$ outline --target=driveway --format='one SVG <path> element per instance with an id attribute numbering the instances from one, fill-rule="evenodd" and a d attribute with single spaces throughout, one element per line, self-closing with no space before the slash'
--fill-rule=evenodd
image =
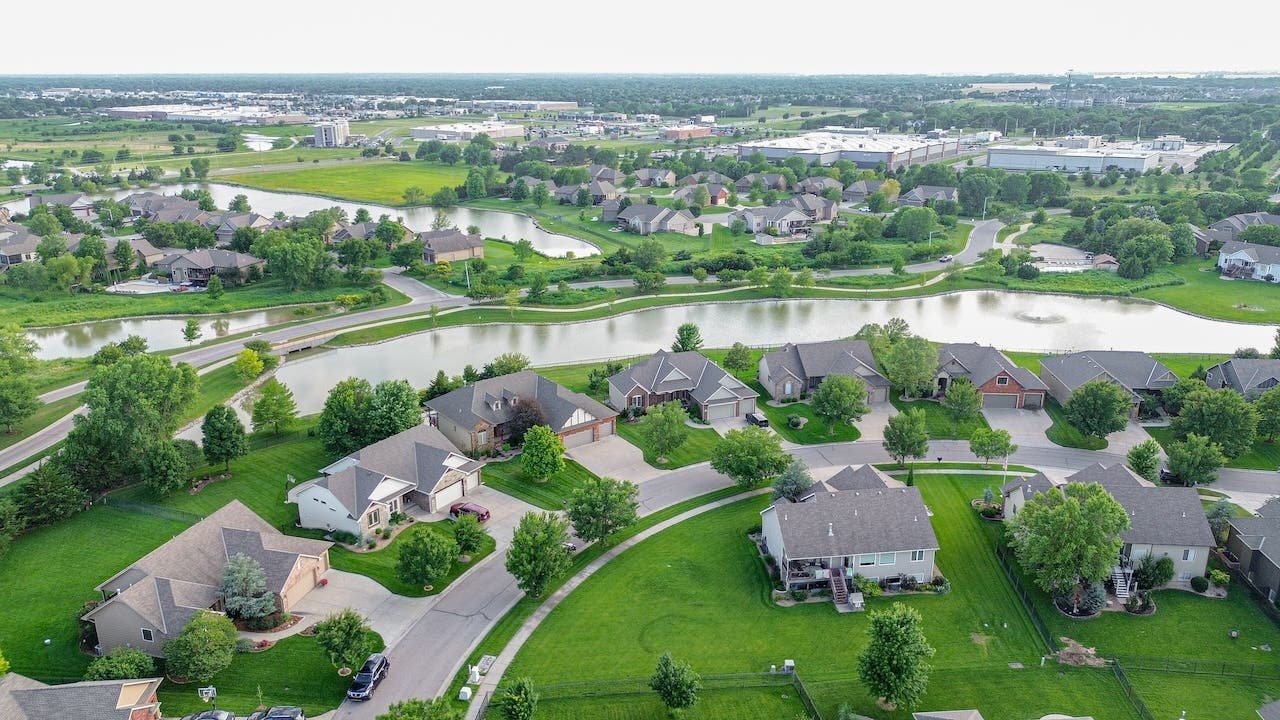
<path id="1" fill-rule="evenodd" d="M 1020 447 L 1044 447 L 1052 445 L 1045 433 L 1052 424 L 1052 419 L 1044 409 L 1036 410 L 996 408 L 984 408 L 983 413 L 991 427 L 1008 431 L 1014 443 Z"/>
<path id="2" fill-rule="evenodd" d="M 644 460 L 641 450 L 620 436 L 614 435 L 605 437 L 595 442 L 575 448 L 566 452 L 566 456 L 576 461 L 598 476 L 619 479 L 641 484 L 663 475 L 664 471 L 648 465 Z"/>
<path id="3" fill-rule="evenodd" d="M 1131 419 L 1124 429 L 1120 431 L 1107 436 L 1108 446 L 1107 451 L 1115 453 L 1126 453 L 1133 447 L 1152 438 L 1140 425 Z"/>
<path id="4" fill-rule="evenodd" d="M 431 600 L 420 598 L 410 598 L 392 594 L 376 581 L 362 575 L 331 569 L 324 576 L 328 581 L 327 586 L 313 589 L 293 608 L 292 613 L 306 616 L 301 622 L 304 626 L 313 624 L 332 614 L 347 608 L 352 608 L 368 619 L 373 629 L 383 636 L 389 645 L 398 640 L 422 613 L 424 604 Z"/>
<path id="5" fill-rule="evenodd" d="M 386 268 L 381 270 L 382 282 L 409 297 L 413 303 L 435 300 L 456 299 L 457 296 L 453 296 L 423 283 L 414 278 L 403 275 L 403 268 Z"/>
<path id="6" fill-rule="evenodd" d="M 483 484 L 469 493 L 464 499 L 481 505 L 490 511 L 491 517 L 485 526 L 489 533 L 496 541 L 498 550 L 502 550 L 510 543 L 514 530 L 522 516 L 528 512 L 541 512 L 542 509 Z M 432 520 L 447 519 L 447 507 L 445 512 L 428 516 Z M 483 471 L 481 471 L 481 478 L 483 483 Z"/>
<path id="7" fill-rule="evenodd" d="M 861 434 L 860 441 L 880 443 L 883 439 L 883 430 L 890 417 L 896 415 L 898 411 L 890 402 L 869 404 L 870 412 L 857 422 L 856 426 Z"/>

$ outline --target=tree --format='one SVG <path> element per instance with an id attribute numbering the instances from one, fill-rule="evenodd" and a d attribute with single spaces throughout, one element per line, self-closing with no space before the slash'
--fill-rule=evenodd
<path id="1" fill-rule="evenodd" d="M 244 380 L 251 380 L 261 375 L 264 369 L 264 363 L 260 355 L 252 349 L 244 349 L 237 355 L 233 366 L 237 376 Z"/>
<path id="2" fill-rule="evenodd" d="M 645 271 L 655 271 L 664 260 L 666 253 L 662 243 L 651 237 L 640 241 L 633 251 L 632 255 L 634 265 L 638 268 Z"/>
<path id="3" fill-rule="evenodd" d="M 727 476 L 740 486 L 749 488 L 779 474 L 786 469 L 790 462 L 790 457 L 782 448 L 779 436 L 770 433 L 759 427 L 753 426 L 729 431 L 712 447 L 710 462 L 712 469 Z"/>
<path id="4" fill-rule="evenodd" d="M 193 318 L 189 318 L 184 325 L 182 332 L 182 336 L 187 343 L 192 343 L 202 336 L 199 321 Z"/>
<path id="5" fill-rule="evenodd" d="M 894 386 L 901 387 L 906 397 L 923 397 L 931 393 L 934 386 L 937 363 L 937 352 L 929 341 L 921 337 L 911 336 L 890 343 L 882 361 L 887 375 Z"/>
<path id="6" fill-rule="evenodd" d="M 512 250 L 518 262 L 526 262 L 536 254 L 536 250 L 530 240 L 522 238 L 512 245 Z"/>
<path id="7" fill-rule="evenodd" d="M 484 366 L 488 377 L 495 377 L 517 373 L 529 367 L 530 361 L 528 357 L 520 353 L 514 352 L 508 352 L 496 356 L 493 362 Z"/>
<path id="8" fill-rule="evenodd" d="M 981 394 L 968 378 L 959 377 L 952 380 L 948 386 L 942 404 L 956 426 L 976 421 L 981 417 L 982 401 Z"/>
<path id="9" fill-rule="evenodd" d="M 494 706 L 504 720 L 533 720 L 540 695 L 535 691 L 532 679 L 523 676 L 503 687 L 499 695 L 494 702 Z"/>
<path id="10" fill-rule="evenodd" d="M 563 455 L 565 449 L 563 441 L 550 427 L 544 425 L 530 427 L 525 433 L 521 457 L 521 468 L 525 477 L 536 482 L 542 482 L 565 469 Z"/>
<path id="11" fill-rule="evenodd" d="M 864 382 L 859 378 L 848 375 L 828 375 L 812 395 L 810 403 L 812 412 L 828 426 L 828 435 L 833 435 L 837 425 L 847 423 L 851 424 L 870 411 L 866 401 L 867 393 Z"/>
<path id="12" fill-rule="evenodd" d="M 456 540 L 440 533 L 432 532 L 414 532 L 400 544 L 396 562 L 396 575 L 401 581 L 414 586 L 427 586 L 446 576 L 460 553 Z"/>
<path id="13" fill-rule="evenodd" d="M 457 206 L 459 199 L 456 189 L 446 186 L 439 189 L 433 193 L 430 199 L 430 205 L 440 208 Z"/>
<path id="14" fill-rule="evenodd" d="M 1085 436 L 1103 438 L 1108 434 L 1122 430 L 1128 423 L 1130 407 L 1130 397 L 1120 385 L 1101 379 L 1085 382 L 1073 392 L 1064 408 L 1068 421 Z"/>
<path id="15" fill-rule="evenodd" d="M 1213 443 L 1209 437 L 1190 432 L 1183 440 L 1171 443 L 1168 448 L 1168 469 L 1182 484 L 1188 486 L 1212 483 L 1217 479 L 1217 470 L 1226 464 L 1226 457 L 1217 444 Z"/>
<path id="16" fill-rule="evenodd" d="M 314 632 L 317 643 L 330 659 L 334 666 L 341 668 L 357 668 L 367 658 L 372 648 L 371 631 L 364 618 L 350 607 L 326 617 L 314 625 Z"/>
<path id="17" fill-rule="evenodd" d="M 529 194 L 529 189 L 527 183 L 523 178 L 518 178 L 512 185 L 510 192 L 511 199 L 515 202 L 522 202 L 528 198 Z"/>
<path id="18" fill-rule="evenodd" d="M 1206 518 L 1217 541 L 1221 543 L 1226 539 L 1230 520 L 1235 517 L 1235 506 L 1230 499 L 1224 497 L 1214 502 L 1206 511 Z"/>
<path id="19" fill-rule="evenodd" d="M 15 425 L 22 422 L 33 415 L 42 405 L 37 396 L 30 380 L 26 376 L 12 375 L 0 375 L 0 425 L 4 426 L 6 433 L 13 434 Z"/>
<path id="20" fill-rule="evenodd" d="M 922 242 L 926 240 L 929 234 L 937 225 L 937 215 L 932 209 L 925 207 L 909 207 L 903 209 L 897 214 L 896 221 L 897 232 L 898 236 L 903 238 L 910 242 Z"/>
<path id="21" fill-rule="evenodd" d="M 424 244 L 422 241 L 414 240 L 395 244 L 390 251 L 389 256 L 392 263 L 399 267 L 408 268 L 415 260 L 421 261 L 423 256 Z"/>
<path id="22" fill-rule="evenodd" d="M 587 542 L 605 541 L 612 534 L 635 523 L 638 509 L 638 488 L 634 483 L 607 478 L 590 477 L 571 494 L 566 513 L 576 536 Z"/>
<path id="23" fill-rule="evenodd" d="M 27 372 L 35 367 L 35 354 L 39 346 L 21 327 L 15 324 L 0 325 L 0 374 L 19 374 Z"/>
<path id="24" fill-rule="evenodd" d="M 785 497 L 793 502 L 798 502 L 806 490 L 813 486 L 813 481 L 805 465 L 797 459 L 793 458 L 788 466 L 775 479 L 773 485 L 772 499 L 777 500 Z"/>
<path id="25" fill-rule="evenodd" d="M 508 422 L 508 439 L 512 446 L 519 446 L 523 444 L 525 435 L 528 429 L 540 425 L 548 425 L 548 421 L 540 403 L 535 398 L 522 398 L 513 410 L 511 418 Z"/>
<path id="26" fill-rule="evenodd" d="M 925 692 L 931 670 L 927 660 L 936 653 L 923 635 L 921 615 L 912 607 L 896 602 L 888 609 L 870 613 L 867 631 L 870 641 L 859 658 L 858 667 L 859 678 L 873 694 L 883 699 L 886 704 L 912 707 Z"/>
<path id="27" fill-rule="evenodd" d="M 998 196 L 1000 188 L 999 181 L 988 175 L 970 171 L 963 174 L 958 187 L 960 205 L 966 215 L 977 216 L 982 214 L 987 200 Z"/>
<path id="28" fill-rule="evenodd" d="M 690 430 L 686 423 L 688 415 L 679 402 L 667 402 L 648 408 L 647 413 L 641 421 L 639 429 L 641 435 L 652 448 L 659 464 L 664 463 L 668 455 L 679 447 L 687 440 Z"/>
<path id="29" fill-rule="evenodd" d="M 197 682 L 206 682 L 230 665 L 234 657 L 238 634 L 232 621 L 223 615 L 206 610 L 198 610 L 175 638 L 165 643 L 163 649 L 166 662 L 166 672 L 169 676 Z"/>
<path id="30" fill-rule="evenodd" d="M 224 462 L 224 470 L 229 471 L 230 460 L 244 456 L 249 452 L 244 427 L 233 408 L 223 405 L 219 405 L 210 409 L 204 418 L 202 425 L 202 446 L 205 456 L 211 463 Z"/>
<path id="31" fill-rule="evenodd" d="M 1161 397 L 1162 404 L 1168 413 L 1175 416 L 1179 414 L 1186 399 L 1194 392 L 1207 389 L 1203 379 L 1203 366 L 1200 366 L 1200 379 L 1192 377 L 1179 379 L 1174 385 L 1164 390 Z"/>
<path id="32" fill-rule="evenodd" d="M 225 292 L 222 280 L 219 276 L 214 275 L 209 278 L 206 288 L 206 295 L 211 302 L 216 302 L 224 296 Z"/>
<path id="33" fill-rule="evenodd" d="M 277 435 L 297 418 L 297 407 L 291 390 L 275 378 L 269 378 L 259 389 L 251 409 L 251 420 L 254 431 L 259 432 L 270 426 Z"/>
<path id="34" fill-rule="evenodd" d="M 1128 467 L 1138 475 L 1154 483 L 1158 478 L 1160 446 L 1154 439 L 1148 439 L 1131 448 L 1126 455 Z"/>
<path id="35" fill-rule="evenodd" d="M 407 380 L 385 380 L 374 387 L 370 402 L 367 429 L 370 443 L 392 436 L 422 423 L 422 410 L 417 393 Z"/>
<path id="36" fill-rule="evenodd" d="M 317 425 L 317 432 L 327 450 L 337 455 L 347 455 L 370 443 L 371 434 L 367 426 L 373 394 L 373 389 L 366 379 L 347 378 L 334 386 L 329 392 Z"/>
<path id="37" fill-rule="evenodd" d="M 153 443 L 143 455 L 140 471 L 146 486 L 159 497 L 166 497 L 175 491 L 187 486 L 191 472 L 195 469 L 173 441 L 161 439 Z"/>
<path id="38" fill-rule="evenodd" d="M 251 620 L 265 617 L 276 611 L 276 599 L 274 594 L 268 590 L 265 572 L 257 561 L 243 553 L 236 553 L 230 557 L 223 569 L 221 582 L 217 597 L 223 602 L 224 610 L 229 617 L 246 620 Z"/>
<path id="39" fill-rule="evenodd" d="M 539 183 L 534 186 L 530 192 L 530 198 L 538 208 L 542 208 L 550 197 L 550 192 L 545 183 Z"/>
<path id="40" fill-rule="evenodd" d="M 696 704 L 699 693 L 702 687 L 700 677 L 687 662 L 674 660 L 669 652 L 665 652 L 661 657 L 650 680 L 649 685 L 673 714 L 692 707 Z"/>
<path id="41" fill-rule="evenodd" d="M 580 187 L 575 194 L 574 199 L 575 206 L 582 208 L 589 207 L 592 203 L 592 196 L 586 187 Z"/>
<path id="42" fill-rule="evenodd" d="M 971 434 L 969 446 L 971 453 L 983 460 L 984 467 L 989 463 L 991 459 L 996 457 L 1005 458 L 1017 451 L 1017 445 L 1013 444 L 1009 431 L 1001 429 L 978 428 Z"/>
<path id="43" fill-rule="evenodd" d="M 123 275 L 128 276 L 133 266 L 136 256 L 132 248 L 126 240 L 118 240 L 113 249 L 113 255 L 119 269 Z"/>
<path id="44" fill-rule="evenodd" d="M 571 564 L 571 556 L 565 545 L 568 541 L 567 522 L 554 514 L 529 512 L 523 516 L 514 532 L 507 554 L 506 568 L 517 580 L 518 587 L 531 597 L 540 597 L 550 582 L 566 572 Z"/>
<path id="45" fill-rule="evenodd" d="M 904 464 L 906 458 L 922 458 L 928 453 L 928 436 L 925 413 L 917 408 L 911 408 L 889 418 L 884 430 L 882 446 L 900 466 Z"/>
<path id="46" fill-rule="evenodd" d="M 457 546 L 457 550 L 460 555 L 469 555 L 475 552 L 481 547 L 483 540 L 487 535 L 487 531 L 474 514 L 460 514 L 453 523 L 454 539 Z"/>
<path id="47" fill-rule="evenodd" d="M 735 342 L 725 356 L 723 364 L 727 368 L 731 370 L 749 370 L 752 366 L 750 348 L 740 342 Z"/>
<path id="48" fill-rule="evenodd" d="M 440 697 L 430 701 L 416 698 L 395 702 L 390 705 L 387 712 L 377 715 L 375 720 L 463 720 L 465 712 L 462 708 L 456 708 L 447 697 Z"/>
<path id="49" fill-rule="evenodd" d="M 15 498 L 18 514 L 26 528 L 31 528 L 54 524 L 84 510 L 90 503 L 90 495 L 66 475 L 53 463 L 45 462 L 28 474 L 16 491 Z"/>
<path id="50" fill-rule="evenodd" d="M 242 194 L 236 194 L 228 205 L 228 210 L 239 213 L 246 213 L 251 212 L 251 207 L 246 195 Z"/>
<path id="51" fill-rule="evenodd" d="M 1274 387 L 1260 395 L 1254 403 L 1254 407 L 1258 419 L 1256 429 L 1257 435 L 1263 438 L 1268 442 L 1273 442 L 1280 431 L 1280 387 Z"/>
<path id="52" fill-rule="evenodd" d="M 679 352 L 696 351 L 701 349 L 703 345 L 703 341 L 698 326 L 694 323 L 682 323 L 677 329 L 674 341 L 672 345 L 672 352 Z"/>
<path id="53" fill-rule="evenodd" d="M 1069 483 L 1059 492 L 1039 493 L 1028 501 L 1021 512 L 1008 522 L 1007 535 L 1020 563 L 1041 589 L 1055 597 L 1071 595 L 1072 609 L 1078 608 L 1082 584 L 1100 582 L 1110 573 L 1122 544 L 1120 534 L 1129 528 L 1129 515 L 1104 487 L 1095 483 Z"/>
<path id="54" fill-rule="evenodd" d="M 1228 459 L 1238 457 L 1250 450 L 1256 436 L 1258 421 L 1258 411 L 1240 395 L 1229 388 L 1210 390 L 1207 386 L 1190 394 L 1184 399 L 1180 414 L 1171 421 L 1170 426 L 1175 438 L 1184 439 L 1191 434 L 1203 435 L 1216 445 Z"/>
<path id="55" fill-rule="evenodd" d="M 510 288 L 505 294 L 504 299 L 504 303 L 508 310 L 511 318 L 514 319 L 514 314 L 520 303 L 520 294 L 518 288 Z"/>
<path id="56" fill-rule="evenodd" d="M 652 272 L 636 271 L 632 276 L 634 284 L 639 292 L 644 293 L 655 293 L 666 283 L 666 277 L 660 272 Z"/>
<path id="57" fill-rule="evenodd" d="M 91 681 L 125 680 L 152 677 L 156 676 L 156 666 L 153 658 L 142 650 L 118 645 L 108 655 L 96 658 L 89 664 L 84 680 Z"/>

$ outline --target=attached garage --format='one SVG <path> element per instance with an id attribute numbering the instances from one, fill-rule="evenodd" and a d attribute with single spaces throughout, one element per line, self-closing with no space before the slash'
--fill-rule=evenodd
<path id="1" fill-rule="evenodd" d="M 705 420 L 709 421 L 734 418 L 736 413 L 736 403 L 724 403 L 720 404 L 707 406 L 707 410 Z"/>
<path id="2" fill-rule="evenodd" d="M 602 423 L 598 426 L 598 433 L 601 438 L 614 434 L 614 421 Z"/>
<path id="3" fill-rule="evenodd" d="M 1038 409 L 1044 407 L 1044 394 L 1040 393 L 1025 393 L 1023 396 L 1023 407 L 1027 409 Z"/>
<path id="4" fill-rule="evenodd" d="M 888 402 L 888 387 L 869 387 L 868 390 L 867 399 L 869 403 L 883 403 Z"/>
<path id="5" fill-rule="evenodd" d="M 985 393 L 983 396 L 983 407 L 988 408 L 1017 408 L 1018 400 L 1018 395 L 1014 394 L 1005 394 Z"/>
<path id="6" fill-rule="evenodd" d="M 433 496 L 435 508 L 435 512 L 440 512 L 446 510 L 449 505 L 462 499 L 464 492 L 464 481 L 461 480 L 445 488 L 438 490 Z"/>
<path id="7" fill-rule="evenodd" d="M 566 449 L 570 449 L 588 444 L 593 441 L 593 427 L 587 427 L 587 428 L 571 433 L 566 434 L 561 436 Z"/>
<path id="8" fill-rule="evenodd" d="M 739 401 L 739 415 L 744 415 L 748 413 L 756 411 L 756 398 L 745 398 Z"/>

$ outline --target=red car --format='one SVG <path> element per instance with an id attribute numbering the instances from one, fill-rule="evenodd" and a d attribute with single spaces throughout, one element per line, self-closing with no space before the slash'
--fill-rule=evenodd
<path id="1" fill-rule="evenodd" d="M 490 517 L 490 511 L 482 506 L 469 502 L 461 502 L 451 505 L 449 513 L 451 517 L 456 519 L 463 514 L 470 514 L 476 516 L 477 520 L 482 523 L 487 521 Z"/>

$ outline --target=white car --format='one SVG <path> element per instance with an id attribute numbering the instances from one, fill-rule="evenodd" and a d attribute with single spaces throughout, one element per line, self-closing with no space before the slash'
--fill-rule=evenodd
<path id="1" fill-rule="evenodd" d="M 939 258 L 939 263 L 949 263 L 954 259 L 953 256 L 948 254 L 949 255 L 944 255 Z"/>

